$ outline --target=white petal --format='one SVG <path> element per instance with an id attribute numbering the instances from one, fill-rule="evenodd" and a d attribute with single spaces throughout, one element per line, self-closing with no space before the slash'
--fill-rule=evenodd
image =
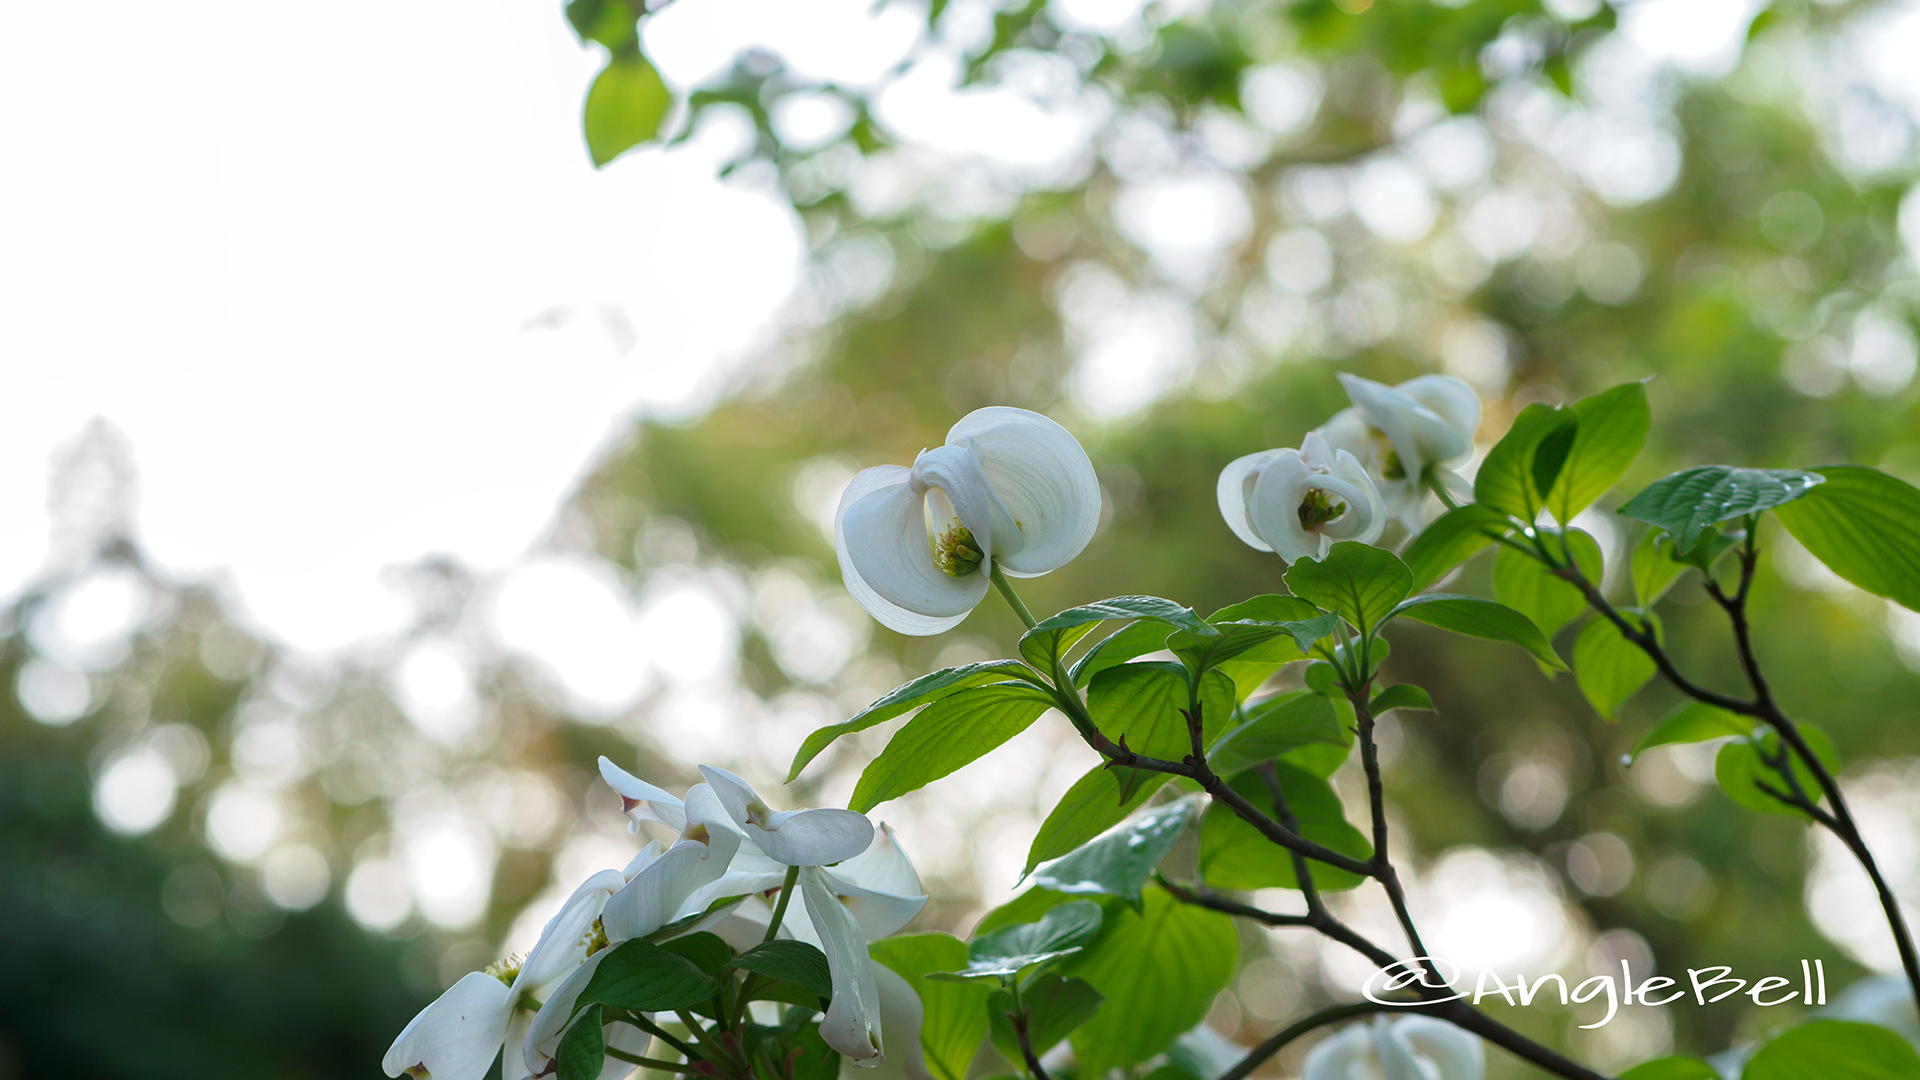
<path id="1" fill-rule="evenodd" d="M 1409 478 L 1417 478 L 1429 464 L 1460 459 L 1472 452 L 1471 433 L 1462 435 L 1437 413 L 1407 397 L 1394 388 L 1346 373 L 1337 376 L 1369 424 L 1386 435 Z"/>
<path id="2" fill-rule="evenodd" d="M 841 876 L 836 868 L 824 871 L 827 882 L 860 926 L 866 940 L 876 940 L 898 932 L 914 919 L 928 902 L 929 897 L 916 891 L 910 894 L 899 894 L 863 887 Z"/>
<path id="3" fill-rule="evenodd" d="M 463 977 L 420 1013 L 406 1026 L 383 1058 L 382 1067 L 388 1076 L 397 1077 L 411 1068 L 422 1067 L 433 1080 L 481 1080 L 503 1043 L 513 996 L 507 986 L 489 974 L 474 972 Z"/>
<path id="4" fill-rule="evenodd" d="M 1424 375 L 1397 385 L 1395 391 L 1439 416 L 1463 446 L 1457 454 L 1450 456 L 1440 452 L 1442 446 L 1431 447 L 1433 459 L 1445 468 L 1457 464 L 1471 453 L 1473 440 L 1478 428 L 1481 411 L 1480 399 L 1472 387 L 1460 379 L 1443 375 Z"/>
<path id="5" fill-rule="evenodd" d="M 881 1058 L 858 1063 L 872 1070 L 855 1074 L 868 1080 L 933 1080 L 926 1068 L 920 1035 L 924 1020 L 924 1005 L 906 980 L 884 965 L 873 966 L 883 1027 L 892 1034 L 891 1050 Z M 843 1058 L 842 1077 L 849 1076 L 848 1061 Z"/>
<path id="6" fill-rule="evenodd" d="M 652 1036 L 638 1028 L 624 1023 L 608 1025 L 605 1032 L 605 1045 L 625 1051 L 636 1056 L 644 1056 L 652 1044 Z M 621 1080 L 634 1074 L 638 1066 L 608 1056 L 597 1080 Z"/>
<path id="7" fill-rule="evenodd" d="M 1373 1047 L 1383 1080 L 1427 1080 L 1414 1056 L 1412 1048 L 1404 1037 L 1384 1015 L 1376 1015 L 1370 1025 Z"/>
<path id="8" fill-rule="evenodd" d="M 1364 462 L 1369 459 L 1373 446 L 1368 426 L 1357 408 L 1351 406 L 1336 413 L 1317 429 L 1333 451 L 1345 450 Z"/>
<path id="9" fill-rule="evenodd" d="M 802 868 L 799 880 L 807 910 L 828 959 L 832 980 L 832 998 L 818 1030 L 826 1044 L 857 1063 L 878 1057 L 883 1052 L 882 1027 L 873 961 L 868 954 L 865 937 L 851 913 L 841 904 L 819 867 Z"/>
<path id="10" fill-rule="evenodd" d="M 702 884 L 701 874 L 707 863 L 708 846 L 690 840 L 678 843 L 644 869 L 608 900 L 602 916 L 602 923 L 610 942 L 619 942 L 649 934 L 670 922 L 688 895 Z"/>
<path id="11" fill-rule="evenodd" d="M 945 495 L 956 517 L 971 532 L 985 559 L 1010 557 L 1025 547 L 1025 540 L 1017 524 L 983 471 L 981 453 L 971 446 L 947 445 L 923 452 L 913 465 L 912 474 L 922 485 L 937 489 Z M 930 525 L 936 532 L 945 530 L 950 524 L 935 514 Z"/>
<path id="12" fill-rule="evenodd" d="M 1299 508 L 1309 489 L 1329 478 L 1307 470 L 1296 451 L 1282 450 L 1258 473 L 1247 507 L 1250 525 L 1284 561 L 1291 562 L 1304 558 L 1320 558 L 1327 545 L 1321 534 L 1302 529 L 1299 518 Z"/>
<path id="13" fill-rule="evenodd" d="M 1274 550 L 1254 529 L 1248 517 L 1248 501 L 1259 474 L 1282 450 L 1267 450 L 1244 456 L 1229 463 L 1221 473 L 1217 483 L 1217 500 L 1222 515 L 1231 531 L 1243 542 L 1259 551 L 1270 551 Z"/>
<path id="14" fill-rule="evenodd" d="M 631 818 L 630 831 L 637 831 L 637 824 L 643 820 L 660 823 L 677 832 L 685 826 L 685 816 L 683 802 L 666 791 L 637 778 L 602 756 L 599 760 L 600 773 L 607 784 L 623 799 L 623 811 Z"/>
<path id="15" fill-rule="evenodd" d="M 874 832 L 871 822 L 862 815 L 847 810 L 827 808 L 792 811 L 773 811 L 744 780 L 725 770 L 702 765 L 700 769 L 737 826 L 765 855 L 787 866 L 816 866 L 839 862 L 861 853 L 872 843 Z"/>
<path id="16" fill-rule="evenodd" d="M 509 1019 L 503 1044 L 501 1080 L 533 1080 L 531 1072 L 525 1067 L 520 1050 L 535 1014 L 527 1008 L 515 1008 Z"/>
<path id="17" fill-rule="evenodd" d="M 1454 1025 L 1435 1018 L 1415 1014 L 1400 1017 L 1395 1023 L 1394 1028 L 1418 1052 L 1426 1057 L 1439 1069 L 1439 1080 L 1482 1080 L 1485 1072 L 1485 1053 L 1479 1037 Z"/>
<path id="18" fill-rule="evenodd" d="M 1092 538 L 1100 520 L 1101 498 L 1099 481 L 1087 454 L 1074 437 L 1056 422 L 1036 412 L 996 405 L 974 411 L 954 425 L 947 438 L 949 445 L 964 445 L 969 438 L 980 451 L 983 471 L 1018 526 L 1026 544 L 1021 550 L 1000 556 L 1001 568 L 1015 576 L 1036 576 L 1058 568 L 1078 555 Z"/>
<path id="19" fill-rule="evenodd" d="M 1353 540 L 1369 544 L 1377 541 L 1384 530 L 1387 518 L 1381 494 L 1358 460 L 1350 453 L 1339 451 L 1330 476 L 1322 487 L 1343 500 L 1349 509 L 1341 517 L 1324 525 L 1320 531 L 1334 540 Z"/>
<path id="20" fill-rule="evenodd" d="M 882 822 L 869 848 L 838 864 L 831 872 L 837 877 L 864 888 L 901 896 L 915 896 L 923 893 L 921 882 L 911 862 L 899 844 L 893 828 Z"/>
<path id="21" fill-rule="evenodd" d="M 1301 1070 L 1301 1080 L 1348 1080 L 1356 1074 L 1356 1066 L 1371 1057 L 1371 1042 L 1366 1024 L 1356 1024 L 1349 1026 L 1314 1046 L 1304 1058 Z"/>
<path id="22" fill-rule="evenodd" d="M 578 964 L 585 953 L 585 939 L 595 919 L 599 918 L 609 898 L 627 883 L 620 871 L 597 872 L 580 885 L 544 927 L 541 936 L 527 957 L 516 980 L 516 987 L 522 994 L 529 993 L 551 982 Z"/>
<path id="23" fill-rule="evenodd" d="M 836 522 L 836 548 L 846 588 L 856 601 L 884 626 L 904 634 L 931 635 L 956 626 L 984 598 L 989 582 L 985 573 L 953 579 L 933 565 L 921 498 L 906 481 L 911 470 L 887 466 L 898 482 L 872 489 L 849 502 L 862 486 L 862 479 L 880 470 L 870 469 L 858 475 L 843 496 Z"/>
<path id="24" fill-rule="evenodd" d="M 566 1023 L 570 1019 L 574 1004 L 601 962 L 612 950 L 604 949 L 591 956 L 551 990 L 529 1027 L 521 1048 L 522 1057 L 527 1070 L 535 1076 L 543 1075 L 549 1067 Z"/>

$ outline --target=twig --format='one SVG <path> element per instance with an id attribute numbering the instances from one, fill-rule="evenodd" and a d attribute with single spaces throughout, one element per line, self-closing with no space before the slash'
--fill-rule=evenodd
<path id="1" fill-rule="evenodd" d="M 1219 1076 L 1216 1080 L 1242 1080 L 1289 1043 L 1309 1032 L 1323 1026 L 1343 1020 L 1375 1013 L 1395 1010 L 1397 1006 L 1367 1001 L 1332 1007 L 1310 1015 L 1282 1029 L 1254 1047 L 1235 1065 Z"/>

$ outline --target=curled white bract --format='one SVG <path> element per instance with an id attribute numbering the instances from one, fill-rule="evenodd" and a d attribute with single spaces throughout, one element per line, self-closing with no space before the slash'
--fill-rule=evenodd
<path id="1" fill-rule="evenodd" d="M 1425 375 L 1391 386 L 1342 372 L 1338 377 L 1353 403 L 1317 429 L 1335 451 L 1348 451 L 1363 463 L 1382 495 L 1388 517 L 1415 531 L 1421 526 L 1427 477 L 1464 496 L 1471 488 L 1453 471 L 1470 459 L 1481 410 L 1478 396 L 1465 381 L 1445 375 Z"/>
<path id="2" fill-rule="evenodd" d="M 1301 1080 L 1482 1080 L 1485 1070 L 1484 1051 L 1479 1038 L 1446 1022 L 1425 1016 L 1406 1015 L 1395 1018 L 1376 1016 L 1371 1023 L 1351 1025 L 1315 1046 L 1302 1062 Z"/>
<path id="3" fill-rule="evenodd" d="M 1380 537 L 1386 521 L 1381 494 L 1361 463 L 1347 450 L 1331 450 L 1319 432 L 1309 433 L 1300 449 L 1269 450 L 1235 459 L 1222 471 L 1216 488 L 1219 507 L 1229 527 L 1242 541 L 1259 550 L 1275 552 L 1288 562 L 1303 558 L 1322 558 L 1332 543 L 1341 539 L 1371 543 Z"/>
<path id="4" fill-rule="evenodd" d="M 855 476 L 841 497 L 835 523 L 836 552 L 848 591 L 879 623 L 904 634 L 929 635 L 956 626 L 986 594 L 993 562 L 1011 576 L 1035 576 L 1055 570 L 1083 551 L 1098 525 L 1101 502 L 1099 484 L 1088 456 L 1071 434 L 1049 418 L 1023 409 L 998 406 L 973 411 L 953 426 L 944 445 L 921 453 L 913 465 L 872 467 Z"/>

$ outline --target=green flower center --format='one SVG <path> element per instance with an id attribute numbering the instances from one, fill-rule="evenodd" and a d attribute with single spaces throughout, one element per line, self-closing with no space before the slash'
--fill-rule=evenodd
<path id="1" fill-rule="evenodd" d="M 957 520 L 934 542 L 933 557 L 936 567 L 952 578 L 963 578 L 979 569 L 984 557 L 981 549 L 969 529 Z"/>
<path id="2" fill-rule="evenodd" d="M 1311 531 L 1342 516 L 1348 508 L 1344 502 L 1332 497 L 1322 489 L 1315 488 L 1308 490 L 1298 509 L 1298 517 L 1303 530 Z"/>
<path id="3" fill-rule="evenodd" d="M 1378 429 L 1369 429 L 1369 435 L 1376 446 L 1382 478 L 1388 480 L 1405 480 L 1408 475 L 1405 465 L 1400 459 L 1389 438 Z"/>

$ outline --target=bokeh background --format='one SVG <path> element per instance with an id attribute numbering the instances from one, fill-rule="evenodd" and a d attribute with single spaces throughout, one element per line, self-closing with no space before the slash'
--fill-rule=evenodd
<path id="1" fill-rule="evenodd" d="M 1910 0 L 1446 0 L 674 0 L 642 22 L 643 46 L 678 97 L 668 140 L 593 170 L 580 137 L 580 99 L 605 56 L 548 3 L 141 4 L 0 8 L 0 808 L 0 1077 L 366 1077 L 411 1013 L 463 973 L 528 944 L 572 883 L 634 850 L 594 756 L 675 788 L 708 761 L 774 786 L 801 737 L 930 667 L 1008 654 L 1019 626 L 991 602 L 946 636 L 904 639 L 874 625 L 839 588 L 830 524 L 840 485 L 866 465 L 907 462 L 968 410 L 994 402 L 1047 411 L 1083 439 L 1104 487 L 1102 530 L 1077 562 L 1024 588 L 1036 612 L 1134 591 L 1210 609 L 1279 586 L 1280 563 L 1237 544 L 1214 510 L 1214 476 L 1232 457 L 1296 441 L 1344 402 L 1333 374 L 1456 374 L 1484 394 L 1483 449 L 1519 407 L 1653 375 L 1654 435 L 1625 490 L 1687 465 L 1865 463 L 1920 481 L 1915 318 L 1920 299 L 1920 5 Z M 1517 651 L 1403 628 L 1388 674 L 1429 687 L 1440 710 L 1382 724 L 1391 800 L 1416 910 L 1435 952 L 1512 974 L 1733 965 L 1739 974 L 1789 974 L 1822 957 L 1833 988 L 1897 966 L 1865 881 L 1838 850 L 1786 819 L 1749 816 L 1713 790 L 1710 746 L 1619 757 L 1675 697 L 1652 686 L 1609 725 Z M 1857 812 L 1892 878 L 1920 913 L 1920 617 L 1854 590 L 1770 529 L 1758 589 L 1762 654 L 1786 703 L 1833 734 Z M 1052 715 L 983 761 L 877 813 L 895 826 L 935 898 L 917 926 L 959 931 L 1011 893 L 1037 820 L 1093 758 Z M 1606 1069 L 1670 1050 L 1712 1054 L 1791 1017 L 1742 999 L 1633 1010 L 1590 1032 L 1591 1009 L 1504 1011 L 1505 1019 Z M 1242 973 L 1208 1023 L 1243 1044 L 1356 987 L 1365 966 L 1300 934 L 1245 932 Z M 1706 684 L 1737 688 L 1731 649 L 1696 583 L 1662 607 L 1675 653 Z M 888 727 L 840 744 L 783 795 L 787 805 L 843 802 Z M 1635 528 L 1602 507 L 1582 519 L 1617 565 Z M 1364 895 L 1349 915 L 1389 942 L 1391 921 Z M 1484 555 L 1454 587 L 1488 589 Z"/>

